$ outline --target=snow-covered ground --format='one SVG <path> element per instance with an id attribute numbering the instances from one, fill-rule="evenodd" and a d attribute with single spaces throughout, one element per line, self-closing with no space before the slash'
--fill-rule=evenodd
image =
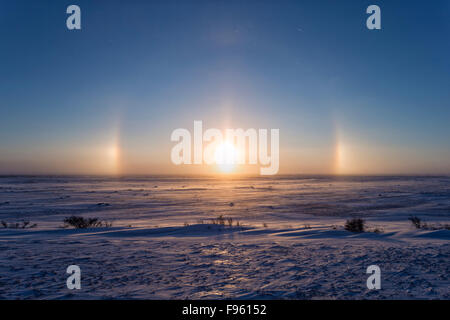
<path id="1" fill-rule="evenodd" d="M 0 220 L 9 224 L 26 220 L 37 224 L 36 229 L 0 229 L 0 299 L 98 299 L 102 298 L 175 299 L 259 298 L 266 299 L 450 299 L 450 230 L 416 230 L 407 218 L 414 215 L 431 225 L 450 223 L 450 177 L 302 177 L 284 176 L 275 178 L 226 178 L 126 177 L 121 179 L 102 177 L 0 177 Z M 112 222 L 113 227 L 77 230 L 61 228 L 63 219 L 72 215 L 95 217 Z M 66 267 L 73 264 L 79 265 L 82 273 L 82 290 L 66 289 Z M 370 232 L 355 234 L 342 229 L 347 218 L 364 217 L 370 230 L 379 229 L 381 233 Z M 368 290 L 366 268 L 377 264 L 381 269 L 381 290 Z M 211 224 L 220 215 L 233 219 L 233 227 Z"/>

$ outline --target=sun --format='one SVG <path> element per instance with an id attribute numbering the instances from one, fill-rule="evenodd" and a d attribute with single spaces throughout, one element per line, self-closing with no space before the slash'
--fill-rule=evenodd
<path id="1" fill-rule="evenodd" d="M 215 161 L 219 168 L 221 172 L 230 172 L 234 170 L 237 158 L 237 151 L 233 144 L 229 142 L 225 142 L 221 144 L 220 144 L 215 151 L 214 158 L 215 156 Z"/>

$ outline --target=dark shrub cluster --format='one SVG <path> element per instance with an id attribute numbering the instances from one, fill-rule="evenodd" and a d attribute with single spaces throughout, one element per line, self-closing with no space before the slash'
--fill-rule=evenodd
<path id="1" fill-rule="evenodd" d="M 357 218 L 353 218 L 355 219 L 347 220 L 344 229 L 351 232 L 356 232 L 360 233 L 365 231 L 365 222 L 363 219 Z"/>
<path id="2" fill-rule="evenodd" d="M 91 228 L 100 227 L 110 227 L 112 224 L 105 221 L 101 221 L 100 219 L 96 218 L 84 218 L 80 216 L 70 216 L 72 217 L 67 217 L 63 220 L 64 224 L 64 227 L 73 227 L 77 229 Z"/>
<path id="3" fill-rule="evenodd" d="M 421 219 L 416 216 L 411 216 L 413 217 L 409 217 L 408 220 L 410 220 L 413 225 L 418 229 L 420 229 L 422 226 Z"/>
<path id="4" fill-rule="evenodd" d="M 416 216 L 412 216 L 408 218 L 414 226 L 414 227 L 418 229 L 429 230 L 438 230 L 445 229 L 450 230 L 450 225 L 448 224 L 437 224 L 433 225 L 422 222 L 420 218 Z"/>
<path id="5" fill-rule="evenodd" d="M 29 221 L 25 221 L 14 223 L 8 223 L 4 221 L 2 221 L 0 222 L 3 228 L 18 229 L 24 229 L 33 228 L 37 226 L 37 224 L 30 224 L 30 222 Z"/>

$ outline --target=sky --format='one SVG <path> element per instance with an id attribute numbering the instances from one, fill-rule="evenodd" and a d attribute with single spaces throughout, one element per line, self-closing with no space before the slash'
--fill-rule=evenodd
<path id="1" fill-rule="evenodd" d="M 0 174 L 173 174 L 208 173 L 215 170 L 203 165 L 174 165 L 170 160 L 171 149 L 176 144 L 169 139 L 173 130 L 183 128 L 193 131 L 194 120 L 202 120 L 204 128 L 280 129 L 280 174 L 450 174 L 450 2 L 446 0 L 424 1 L 299 1 L 120 1 L 104 0 L 44 1 L 0 1 Z M 66 7 L 76 3 L 81 9 L 81 30 L 68 30 Z M 376 3 L 381 9 L 381 30 L 368 30 L 366 7 Z"/>

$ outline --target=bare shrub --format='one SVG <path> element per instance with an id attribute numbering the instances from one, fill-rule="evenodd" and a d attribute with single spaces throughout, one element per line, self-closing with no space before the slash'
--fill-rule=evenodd
<path id="1" fill-rule="evenodd" d="M 360 233 L 365 231 L 365 222 L 363 219 L 357 218 L 353 218 L 355 219 L 347 220 L 345 225 L 344 229 L 347 230 L 347 231 Z"/>
<path id="2" fill-rule="evenodd" d="M 112 223 L 100 220 L 99 218 L 84 218 L 80 216 L 70 216 L 72 217 L 67 217 L 63 220 L 65 228 L 69 227 L 73 227 L 76 229 L 92 228 L 99 227 L 111 227 Z"/>
<path id="3" fill-rule="evenodd" d="M 223 216 L 221 214 L 218 218 L 214 219 L 212 219 L 212 223 L 215 224 L 221 225 L 225 225 L 225 220 Z"/>
<path id="4" fill-rule="evenodd" d="M 413 225 L 418 229 L 422 228 L 422 226 L 423 226 L 420 218 L 416 216 L 412 216 L 407 219 L 410 220 Z"/>
<path id="5" fill-rule="evenodd" d="M 450 230 L 450 225 L 448 224 L 443 224 L 439 223 L 435 224 L 429 224 L 425 222 L 422 222 L 421 219 L 416 216 L 413 216 L 408 218 L 411 222 L 417 229 L 428 230 L 441 230 L 443 229 Z"/>
<path id="6" fill-rule="evenodd" d="M 233 218 L 230 217 L 226 218 L 222 216 L 224 215 L 221 215 L 215 219 L 212 219 L 211 222 L 212 224 L 219 225 L 223 225 L 223 226 L 227 225 L 231 227 L 233 226 L 233 222 L 234 222 Z M 240 226 L 239 221 L 236 221 L 235 224 L 236 226 Z"/>
<path id="7" fill-rule="evenodd" d="M 30 224 L 30 222 L 29 221 L 25 221 L 12 223 L 8 223 L 4 221 L 2 221 L 0 222 L 3 227 L 3 228 L 16 229 L 25 229 L 34 228 L 38 225 L 36 224 Z"/>

